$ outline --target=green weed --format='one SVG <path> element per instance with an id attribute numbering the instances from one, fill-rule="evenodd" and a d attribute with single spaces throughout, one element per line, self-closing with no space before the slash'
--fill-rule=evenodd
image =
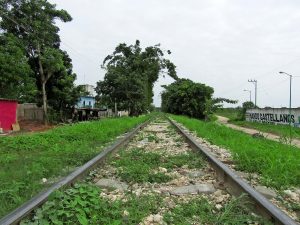
<path id="1" fill-rule="evenodd" d="M 238 169 L 261 174 L 262 178 L 262 182 L 268 186 L 272 186 L 278 189 L 283 189 L 290 186 L 300 186 L 300 153 L 299 148 L 292 147 L 273 141 L 265 139 L 252 138 L 251 136 L 244 133 L 213 122 L 206 122 L 181 116 L 171 116 L 171 117 L 185 126 L 189 129 L 196 132 L 198 136 L 205 138 L 213 144 L 225 147 L 231 151 L 238 168 Z"/>
<path id="2" fill-rule="evenodd" d="M 67 174 L 74 168 L 82 165 L 100 152 L 103 147 L 119 135 L 131 129 L 140 123 L 147 120 L 150 116 L 143 116 L 136 118 L 131 118 L 127 117 L 112 119 L 105 119 L 98 121 L 80 123 L 58 127 L 47 132 L 17 136 L 5 137 L 0 137 L 0 200 L 1 204 L 0 211 L 0 218 L 7 213 L 35 195 L 41 190 L 51 184 L 49 182 L 42 184 L 42 178 L 46 178 L 49 180 L 53 180 L 52 178 L 63 176 Z"/>
<path id="3" fill-rule="evenodd" d="M 208 200 L 202 197 L 201 197 L 190 200 L 188 203 L 183 203 L 177 202 L 176 207 L 169 212 L 164 215 L 164 219 L 167 224 L 181 225 L 202 224 L 213 224 L 217 225 L 230 224 L 251 224 L 255 222 L 259 224 L 272 224 L 257 217 L 251 216 L 249 209 L 247 208 L 248 204 L 245 204 L 245 200 L 241 198 L 234 199 L 227 203 L 219 212 L 215 209 L 213 204 L 209 203 Z"/>
<path id="4" fill-rule="evenodd" d="M 37 224 L 41 224 L 45 225 L 50 224 L 80 224 L 84 225 L 89 224 L 114 224 L 112 225 L 121 224 L 138 224 L 143 218 L 152 213 L 157 213 L 157 210 L 161 204 L 161 198 L 156 195 L 138 196 L 130 194 L 126 195 L 127 201 L 115 200 L 117 201 L 110 201 L 100 196 L 101 191 L 98 187 L 88 184 L 77 184 L 72 188 L 62 191 L 56 191 L 51 197 L 43 206 L 35 211 L 33 217 L 32 217 L 21 222 L 21 225 Z M 125 209 L 128 213 L 124 214 Z"/>
<path id="5" fill-rule="evenodd" d="M 265 132 L 272 133 L 281 137 L 283 143 L 288 144 L 289 144 L 290 134 L 290 127 L 287 125 L 283 125 L 277 124 L 279 125 L 272 124 L 262 123 L 243 121 L 229 121 L 232 123 L 239 126 L 256 129 L 260 131 Z M 300 139 L 300 128 L 295 127 L 291 127 L 292 134 L 292 138 L 295 138 Z"/>
<path id="6" fill-rule="evenodd" d="M 159 167 L 163 157 L 159 153 L 146 152 L 141 149 L 133 149 L 129 151 L 120 151 L 120 158 L 110 163 L 118 168 L 118 175 L 123 181 L 130 182 L 134 182 L 141 183 L 145 182 L 156 183 L 163 183 L 168 181 L 172 178 L 167 175 L 154 170 Z"/>

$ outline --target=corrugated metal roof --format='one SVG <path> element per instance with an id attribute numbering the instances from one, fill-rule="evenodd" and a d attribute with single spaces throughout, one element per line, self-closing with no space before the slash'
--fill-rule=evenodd
<path id="1" fill-rule="evenodd" d="M 12 99 L 0 98 L 0 101 L 8 101 L 19 102 L 15 99 Z"/>

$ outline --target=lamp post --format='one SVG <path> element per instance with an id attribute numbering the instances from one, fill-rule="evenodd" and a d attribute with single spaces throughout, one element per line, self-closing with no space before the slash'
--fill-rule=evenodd
<path id="1" fill-rule="evenodd" d="M 290 134 L 290 146 L 291 144 L 291 106 L 292 90 L 292 77 L 293 77 L 292 75 L 285 72 L 280 71 L 279 73 L 281 74 L 285 74 L 285 75 L 289 76 L 290 80 L 290 86 L 289 101 L 289 118 Z"/>
<path id="2" fill-rule="evenodd" d="M 255 87 L 255 109 L 257 106 L 257 80 L 251 80 L 253 79 L 247 81 L 253 83 L 254 83 Z"/>
<path id="3" fill-rule="evenodd" d="M 251 93 L 251 90 L 247 90 L 245 89 L 242 91 L 249 92 L 250 94 L 250 102 L 252 102 Z"/>

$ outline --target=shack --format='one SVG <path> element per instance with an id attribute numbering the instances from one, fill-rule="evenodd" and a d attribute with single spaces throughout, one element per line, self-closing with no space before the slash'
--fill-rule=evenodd
<path id="1" fill-rule="evenodd" d="M 0 133 L 2 129 L 4 131 L 9 131 L 13 130 L 13 125 L 17 123 L 17 108 L 18 104 L 17 100 L 6 99 L 0 98 Z"/>

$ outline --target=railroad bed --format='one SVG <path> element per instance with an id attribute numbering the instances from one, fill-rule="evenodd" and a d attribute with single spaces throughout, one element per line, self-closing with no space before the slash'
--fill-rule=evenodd
<path id="1" fill-rule="evenodd" d="M 49 222 L 60 224 L 193 224 L 296 224 L 289 218 L 266 200 L 259 194 L 255 192 L 253 197 L 240 194 L 248 191 L 250 195 L 252 190 L 235 175 L 232 179 L 229 174 L 220 167 L 225 165 L 215 159 L 200 154 L 193 150 L 199 150 L 199 146 L 190 139 L 186 142 L 185 132 L 179 128 L 180 134 L 168 120 L 159 117 L 137 133 L 129 143 L 114 154 L 107 157 L 105 161 L 98 167 L 90 171 L 88 175 L 73 186 L 55 194 L 43 205 L 27 218 L 23 220 L 21 224 L 45 224 Z M 265 215 L 263 219 L 258 213 Z"/>

